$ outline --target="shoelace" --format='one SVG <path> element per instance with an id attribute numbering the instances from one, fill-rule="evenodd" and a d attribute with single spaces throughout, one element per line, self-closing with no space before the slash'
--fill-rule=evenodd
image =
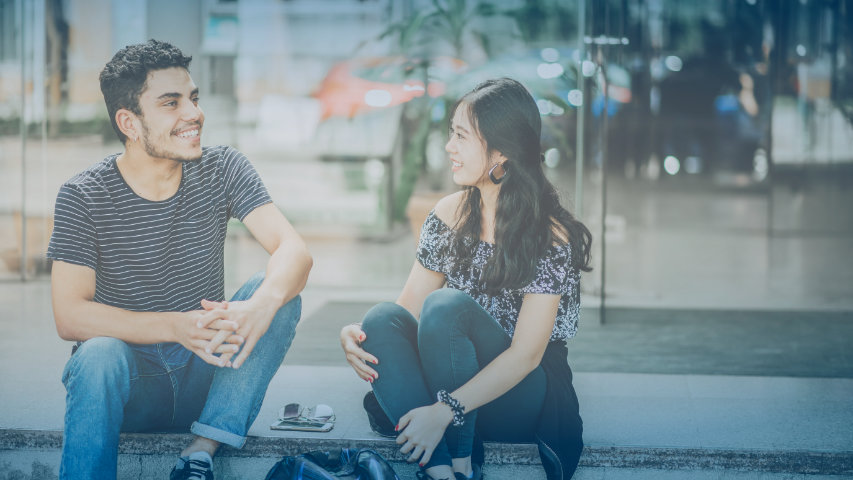
<path id="1" fill-rule="evenodd" d="M 189 460 L 187 465 L 189 469 L 189 474 L 187 478 L 189 480 L 207 480 L 207 474 L 210 470 L 210 465 L 207 461 L 193 460 Z"/>

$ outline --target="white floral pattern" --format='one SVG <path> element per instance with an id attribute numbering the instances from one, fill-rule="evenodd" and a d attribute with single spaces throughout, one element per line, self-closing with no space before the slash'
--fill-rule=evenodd
<path id="1" fill-rule="evenodd" d="M 561 298 L 550 341 L 574 337 L 577 330 L 580 300 L 579 286 L 580 278 L 579 270 L 571 266 L 571 253 L 569 245 L 555 245 L 549 248 L 546 255 L 539 260 L 535 278 L 525 287 L 518 289 L 504 289 L 497 295 L 488 295 L 480 281 L 482 269 L 494 250 L 495 245 L 479 240 L 472 263 L 468 266 L 458 265 L 450 253 L 454 231 L 431 211 L 423 225 L 416 254 L 417 259 L 425 268 L 444 274 L 448 287 L 467 293 L 495 318 L 509 335 L 513 335 L 524 295 L 528 293 L 559 294 Z"/>

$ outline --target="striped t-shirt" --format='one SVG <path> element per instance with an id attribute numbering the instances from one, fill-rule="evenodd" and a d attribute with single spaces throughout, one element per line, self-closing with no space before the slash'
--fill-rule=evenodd
<path id="1" fill-rule="evenodd" d="M 72 178 L 61 187 L 56 200 L 54 227 L 47 254 L 49 258 L 92 268 L 97 273 L 94 301 L 132 311 L 187 311 L 200 309 L 200 299 L 219 300 L 224 299 L 224 245 L 228 218 L 242 219 L 256 208 L 272 200 L 254 168 L 242 153 L 228 146 L 203 147 L 202 159 L 183 163 L 181 183 L 175 195 L 163 201 L 146 200 L 133 192 L 116 167 L 117 153 L 108 157 Z"/>

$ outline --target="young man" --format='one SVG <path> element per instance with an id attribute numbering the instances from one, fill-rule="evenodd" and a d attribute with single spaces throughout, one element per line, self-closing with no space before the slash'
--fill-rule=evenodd
<path id="1" fill-rule="evenodd" d="M 190 429 L 197 437 L 182 452 L 170 479 L 212 479 L 212 457 L 221 443 L 240 448 L 257 414 L 270 381 L 290 345 L 302 309 L 298 294 L 303 288 L 313 261 L 302 239 L 274 205 L 254 168 L 240 152 L 226 146 L 202 147 L 200 141 L 204 120 L 197 89 L 187 70 L 191 59 L 169 43 L 151 41 L 121 49 L 100 73 L 100 84 L 114 129 L 125 146 L 124 153 L 111 155 L 69 180 L 59 191 L 48 257 L 53 259 L 52 298 L 57 331 L 62 338 L 78 342 L 61 378 L 67 389 L 64 441 L 60 473 L 62 479 L 115 479 L 119 431 Z M 271 256 L 265 272 L 249 280 L 230 301 L 224 301 L 223 255 L 227 220 L 238 217 Z"/>

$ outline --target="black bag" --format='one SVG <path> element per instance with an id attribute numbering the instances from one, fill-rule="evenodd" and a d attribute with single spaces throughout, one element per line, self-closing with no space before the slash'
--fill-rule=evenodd
<path id="1" fill-rule="evenodd" d="M 296 456 L 286 456 L 276 463 L 266 476 L 264 480 L 400 480 L 393 469 L 384 458 L 373 450 L 365 449 L 337 449 L 330 451 L 314 451 Z"/>

